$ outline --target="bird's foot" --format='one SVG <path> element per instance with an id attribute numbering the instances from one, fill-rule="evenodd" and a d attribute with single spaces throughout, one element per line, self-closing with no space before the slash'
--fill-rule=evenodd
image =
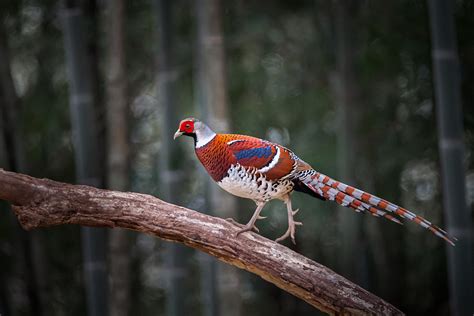
<path id="1" fill-rule="evenodd" d="M 235 235 L 236 237 L 242 233 L 245 232 L 254 230 L 259 233 L 260 232 L 258 228 L 255 224 L 256 220 L 263 219 L 267 218 L 262 216 L 258 216 L 254 219 L 252 219 L 245 225 L 240 224 L 235 221 L 231 219 L 227 219 L 241 227 L 243 227 Z"/>
<path id="2" fill-rule="evenodd" d="M 295 237 L 296 226 L 301 226 L 304 224 L 301 222 L 294 221 L 293 216 L 300 210 L 298 209 L 294 211 L 289 211 L 288 215 L 288 228 L 286 232 L 280 237 L 275 240 L 275 242 L 279 242 L 284 240 L 289 237 L 290 237 L 292 241 L 296 246 Z"/>
<path id="3" fill-rule="evenodd" d="M 238 222 L 231 218 L 226 218 L 226 222 L 227 221 L 241 228 L 235 235 L 236 237 L 242 233 L 245 232 L 253 230 L 259 232 L 259 229 L 255 226 L 254 222 L 253 224 L 249 222 L 247 225 L 244 225 Z M 257 219 L 259 219 L 266 218 L 264 217 L 260 218 Z"/>
<path id="4" fill-rule="evenodd" d="M 236 233 L 236 237 L 242 233 L 245 232 L 254 230 L 259 233 L 260 232 L 258 228 L 255 224 L 256 220 L 267 218 L 262 216 L 257 216 L 255 220 L 251 220 L 250 222 L 245 225 L 240 224 L 233 220 L 231 222 L 239 224 L 237 225 L 243 228 Z"/>
<path id="5" fill-rule="evenodd" d="M 257 232 L 259 232 L 259 230 L 255 225 L 254 223 L 248 223 L 247 225 L 243 226 L 243 228 L 238 231 L 235 235 L 235 237 L 239 236 L 242 233 L 254 230 Z"/>
<path id="6" fill-rule="evenodd" d="M 255 230 L 257 232 L 259 232 L 259 229 L 255 226 L 255 222 L 259 219 L 263 219 L 267 218 L 259 215 L 265 204 L 266 203 L 259 203 L 258 205 L 257 203 L 257 208 L 254 213 L 252 217 L 247 224 L 242 227 L 236 234 L 235 236 L 237 237 L 239 235 L 244 232 Z"/>

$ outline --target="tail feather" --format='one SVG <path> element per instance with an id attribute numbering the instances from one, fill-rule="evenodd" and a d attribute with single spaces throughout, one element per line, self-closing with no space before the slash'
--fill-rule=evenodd
<path id="1" fill-rule="evenodd" d="M 300 180 L 313 191 L 326 199 L 335 201 L 339 204 L 353 209 L 358 212 L 363 212 L 367 211 L 372 215 L 378 217 L 382 216 L 398 224 L 402 224 L 397 216 L 413 221 L 424 228 L 429 230 L 434 234 L 454 246 L 454 243 L 457 239 L 448 235 L 446 231 L 433 224 L 424 218 L 415 214 L 404 208 L 373 195 L 345 184 L 335 180 L 327 176 L 314 171 L 315 172 L 305 174 Z"/>
<path id="2" fill-rule="evenodd" d="M 353 197 L 345 193 L 331 187 L 327 185 L 323 185 L 321 188 L 322 193 L 325 198 L 331 200 L 335 200 L 339 204 L 343 206 L 349 207 L 353 209 L 357 212 L 363 212 L 368 211 L 373 216 L 378 217 L 383 216 L 389 220 L 402 225 L 402 222 L 396 217 L 391 215 L 386 212 L 376 208 Z"/>

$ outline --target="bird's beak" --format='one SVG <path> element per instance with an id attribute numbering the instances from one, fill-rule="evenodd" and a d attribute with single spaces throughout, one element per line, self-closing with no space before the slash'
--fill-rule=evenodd
<path id="1" fill-rule="evenodd" d="M 179 131 L 175 131 L 177 132 L 175 133 L 173 138 L 174 140 L 184 134 L 182 133 L 184 132 L 182 132 L 178 130 Z"/>

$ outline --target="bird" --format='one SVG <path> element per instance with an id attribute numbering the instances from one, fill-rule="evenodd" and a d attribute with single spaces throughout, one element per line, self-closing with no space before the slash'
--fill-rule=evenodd
<path id="1" fill-rule="evenodd" d="M 267 202 L 275 199 L 280 200 L 287 206 L 288 228 L 284 234 L 274 241 L 279 242 L 289 238 L 295 244 L 295 236 L 296 226 L 301 226 L 302 222 L 295 221 L 294 217 L 299 210 L 292 210 L 291 195 L 294 191 L 302 192 L 322 200 L 334 201 L 339 204 L 360 213 L 367 213 L 377 217 L 383 217 L 395 223 L 402 224 L 401 219 L 411 220 L 454 246 L 456 238 L 448 236 L 447 232 L 420 216 L 400 206 L 336 180 L 317 171 L 286 147 L 269 141 L 247 135 L 215 133 L 208 125 L 195 118 L 186 118 L 180 121 L 178 128 L 174 135 L 174 140 L 183 135 L 193 138 L 196 156 L 214 181 L 224 190 L 236 196 L 253 200 L 256 204 L 256 208 L 250 220 L 236 233 L 237 237 L 242 233 L 254 230 L 259 232 L 255 221 L 266 218 L 259 215 Z"/>

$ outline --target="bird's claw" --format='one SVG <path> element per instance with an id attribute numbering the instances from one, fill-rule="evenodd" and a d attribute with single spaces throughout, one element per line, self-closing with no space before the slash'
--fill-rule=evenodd
<path id="1" fill-rule="evenodd" d="M 255 225 L 255 224 L 249 222 L 248 224 L 244 225 L 240 223 L 239 223 L 232 218 L 226 218 L 226 222 L 227 221 L 235 225 L 240 227 L 241 229 L 236 233 L 236 237 L 242 233 L 245 232 L 253 230 L 259 232 L 259 230 Z"/>
<path id="2" fill-rule="evenodd" d="M 242 233 L 254 230 L 258 232 L 259 232 L 259 230 L 254 224 L 248 225 L 248 224 L 246 225 L 236 233 L 235 237 L 237 237 Z"/>
<path id="3" fill-rule="evenodd" d="M 261 216 L 259 215 L 259 211 L 260 212 L 263 205 L 258 207 L 256 211 L 257 212 L 246 225 L 242 225 L 237 223 L 242 229 L 241 229 L 236 233 L 236 237 L 242 233 L 245 232 L 254 230 L 259 233 L 260 232 L 258 228 L 256 227 L 255 223 L 256 221 L 261 219 L 265 219 L 267 217 Z M 226 219 L 234 223 L 236 223 L 233 219 Z"/>
<path id="4" fill-rule="evenodd" d="M 290 231 L 289 233 L 289 228 L 285 233 L 285 234 L 276 239 L 275 238 L 275 242 L 279 242 L 284 240 L 289 237 Z"/>
<path id="5" fill-rule="evenodd" d="M 296 245 L 295 236 L 296 226 L 302 226 L 303 224 L 302 222 L 298 222 L 294 221 L 293 216 L 298 213 L 299 209 L 297 209 L 293 211 L 290 209 L 288 211 L 288 228 L 286 232 L 280 237 L 275 240 L 275 242 L 279 242 L 284 240 L 289 237 L 291 238 L 292 242 L 292 243 Z"/>
<path id="6" fill-rule="evenodd" d="M 279 242 L 284 240 L 289 237 L 291 238 L 293 244 L 296 245 L 295 236 L 295 225 L 298 225 L 295 223 L 299 223 L 300 222 L 295 222 L 294 225 L 289 227 L 285 233 L 280 237 L 275 240 L 275 242 Z"/>

